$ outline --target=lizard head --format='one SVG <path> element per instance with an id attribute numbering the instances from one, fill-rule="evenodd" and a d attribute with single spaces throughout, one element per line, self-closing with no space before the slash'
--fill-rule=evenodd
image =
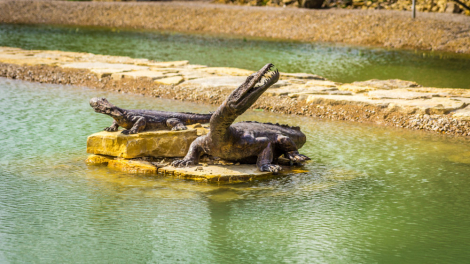
<path id="1" fill-rule="evenodd" d="M 112 104 L 108 102 L 106 98 L 92 98 L 90 101 L 90 105 L 94 110 L 95 112 L 109 115 L 114 116 L 121 116 L 124 114 Z"/>
<path id="2" fill-rule="evenodd" d="M 248 108 L 252 106 L 261 95 L 272 85 L 278 81 L 279 77 L 279 72 L 272 63 L 268 63 L 262 68 L 248 77 L 245 82 L 241 85 L 229 95 L 226 101 L 228 107 L 234 110 L 236 114 L 240 115 L 245 112 Z"/>

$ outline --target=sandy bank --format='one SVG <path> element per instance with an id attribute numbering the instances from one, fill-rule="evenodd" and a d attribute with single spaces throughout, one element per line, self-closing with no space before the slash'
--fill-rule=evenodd
<path id="1" fill-rule="evenodd" d="M 278 113 L 301 115 L 336 120 L 370 123 L 463 136 L 470 136 L 470 90 L 458 89 L 425 88 L 414 82 L 395 80 L 374 80 L 347 84 L 332 82 L 316 75 L 300 73 L 281 73 L 281 80 L 267 91 L 255 104 L 252 108 Z M 223 67 L 209 67 L 202 65 L 190 65 L 188 61 L 158 62 L 145 59 L 71 52 L 28 50 L 0 46 L 0 77 L 19 79 L 34 82 L 77 85 L 125 93 L 133 93 L 177 100 L 220 105 L 232 90 L 239 86 L 251 72 L 243 69 Z"/>
<path id="2" fill-rule="evenodd" d="M 445 51 L 463 53 L 470 53 L 470 17 L 461 15 L 428 13 L 419 13 L 417 19 L 413 20 L 408 12 L 381 10 L 314 10 L 262 7 L 234 6 L 187 2 L 153 2 L 149 3 L 105 2 L 29 1 L 20 1 L 2 0 L 0 4 L 0 23 L 50 24 L 112 27 L 200 33 L 209 34 L 228 34 L 232 35 L 312 42 L 332 42 L 362 45 L 369 45 L 398 48 Z"/>

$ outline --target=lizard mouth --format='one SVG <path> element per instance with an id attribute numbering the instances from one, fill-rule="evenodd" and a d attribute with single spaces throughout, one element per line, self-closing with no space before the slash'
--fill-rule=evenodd
<path id="1" fill-rule="evenodd" d="M 112 114 L 116 116 L 119 116 L 123 114 L 115 108 L 117 107 L 108 102 L 106 98 L 92 98 L 89 103 L 90 103 L 90 105 L 94 110 L 95 112 L 105 114 Z"/>
<path id="2" fill-rule="evenodd" d="M 273 64 L 269 63 L 257 72 L 249 76 L 245 82 L 239 88 L 234 91 L 230 97 L 232 97 L 231 104 L 230 104 L 232 108 L 237 109 L 243 108 L 245 110 L 251 106 L 259 97 L 262 93 L 272 85 L 278 81 L 280 75 L 278 70 Z"/>

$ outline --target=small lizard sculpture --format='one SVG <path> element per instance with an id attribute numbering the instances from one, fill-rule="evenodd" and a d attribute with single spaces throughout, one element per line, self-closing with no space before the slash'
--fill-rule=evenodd
<path id="1" fill-rule="evenodd" d="M 135 134 L 143 131 L 156 130 L 163 130 L 167 129 L 176 130 L 185 130 L 188 128 L 184 125 L 199 123 L 208 123 L 212 115 L 213 114 L 200 114 L 190 113 L 170 112 L 151 110 L 128 110 L 120 108 L 108 102 L 106 98 L 92 98 L 90 101 L 90 105 L 96 112 L 108 115 L 115 120 L 111 126 L 104 129 L 106 131 L 113 132 L 118 130 L 119 126 L 123 127 L 127 130 L 122 131 L 123 134 Z"/>

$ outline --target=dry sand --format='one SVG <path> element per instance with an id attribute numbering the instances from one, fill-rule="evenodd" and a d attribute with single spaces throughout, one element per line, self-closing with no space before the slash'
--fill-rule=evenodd
<path id="1" fill-rule="evenodd" d="M 381 10 L 342 10 L 338 9 L 322 10 L 314 10 L 286 8 L 240 6 L 210 4 L 202 2 L 79 2 L 57 1 L 23 1 L 1 0 L 0 5 L 0 23 L 49 24 L 89 26 L 101 26 L 117 28 L 144 29 L 211 34 L 231 35 L 311 42 L 332 42 L 359 45 L 367 45 L 410 49 L 446 51 L 460 53 L 470 53 L 470 17 L 456 14 L 426 13 L 418 13 L 417 18 L 412 20 L 410 12 Z"/>

